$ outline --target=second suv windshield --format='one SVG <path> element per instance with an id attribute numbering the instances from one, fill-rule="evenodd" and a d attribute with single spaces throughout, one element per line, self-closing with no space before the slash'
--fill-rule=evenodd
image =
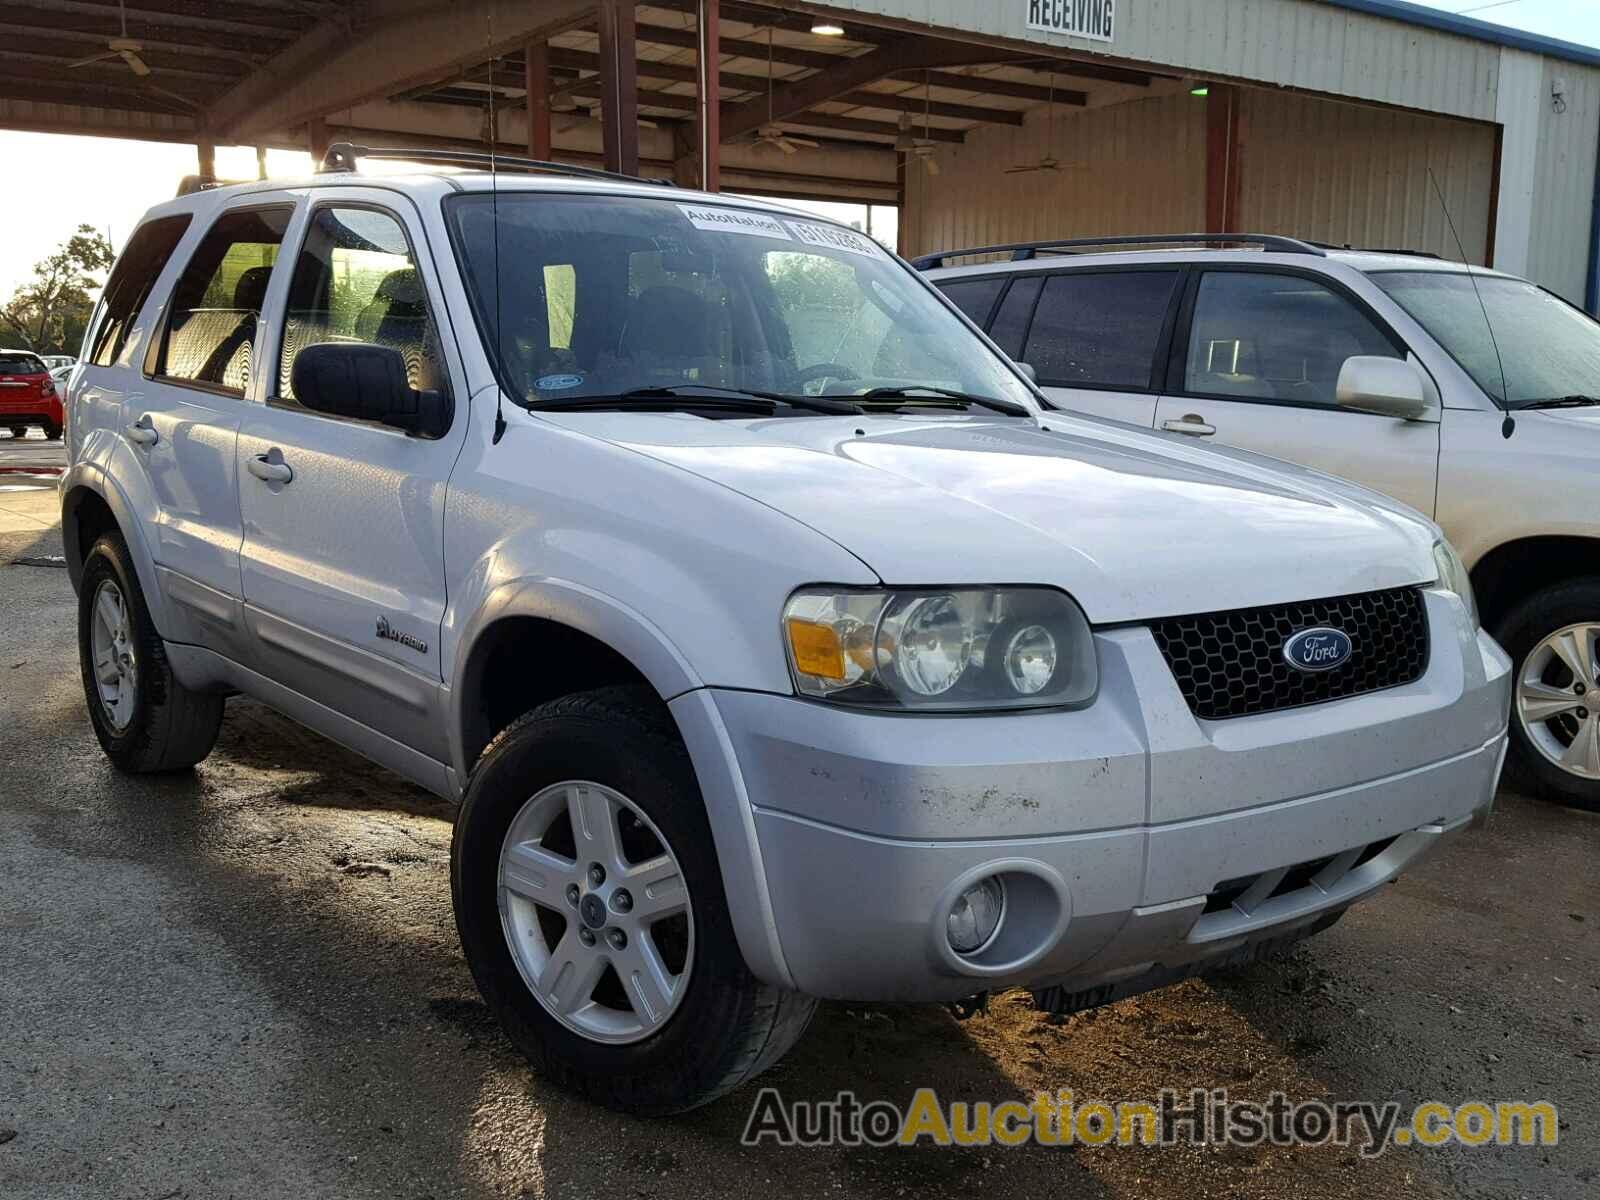
<path id="1" fill-rule="evenodd" d="M 1512 408 L 1600 395 L 1600 324 L 1556 297 L 1523 280 L 1481 275 L 1474 281 L 1464 273 L 1420 272 L 1373 272 L 1371 279 L 1425 328 L 1489 396 Z M 1491 342 L 1485 323 L 1485 309 L 1495 337 Z M 1500 360 L 1504 362 L 1504 389 L 1502 383 Z"/>
<path id="2" fill-rule="evenodd" d="M 1031 412 L 1030 393 L 1017 376 L 911 274 L 873 241 L 842 227 L 754 209 L 656 199 L 523 192 L 456 196 L 450 203 L 454 230 L 488 346 L 498 349 L 502 379 L 525 404 L 571 407 L 574 401 L 683 388 L 691 399 L 709 389 L 745 391 L 759 397 L 817 396 L 856 400 L 868 405 L 962 407 L 962 395 L 988 410 Z M 823 406 L 787 410 L 812 413 Z"/>

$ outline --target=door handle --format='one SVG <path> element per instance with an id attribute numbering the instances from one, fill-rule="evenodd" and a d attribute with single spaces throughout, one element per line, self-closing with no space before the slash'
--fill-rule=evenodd
<path id="1" fill-rule="evenodd" d="M 160 441 L 159 433 L 152 427 L 148 416 L 143 416 L 136 422 L 127 426 L 126 433 L 130 441 L 136 444 L 147 448 L 155 445 Z"/>
<path id="2" fill-rule="evenodd" d="M 292 481 L 294 474 L 291 467 L 282 461 L 277 451 L 273 451 L 270 455 L 258 455 L 247 460 L 247 470 L 258 479 L 269 483 L 286 484 Z"/>
<path id="3" fill-rule="evenodd" d="M 1163 421 L 1162 430 L 1196 437 L 1211 437 L 1217 432 L 1215 426 L 1208 423 L 1199 415 L 1190 413 L 1180 419 Z"/>

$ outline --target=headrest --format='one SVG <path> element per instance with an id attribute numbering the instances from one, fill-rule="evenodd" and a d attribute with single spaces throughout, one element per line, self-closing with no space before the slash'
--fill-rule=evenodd
<path id="1" fill-rule="evenodd" d="M 247 269 L 240 276 L 236 284 L 233 299 L 233 307 L 259 313 L 263 305 L 272 269 L 268 266 L 259 266 Z"/>

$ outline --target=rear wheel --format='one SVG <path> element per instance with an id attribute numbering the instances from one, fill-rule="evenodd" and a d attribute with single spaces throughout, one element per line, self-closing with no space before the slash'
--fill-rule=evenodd
<path id="1" fill-rule="evenodd" d="M 1600 810 L 1600 576 L 1565 583 L 1533 595 L 1510 613 L 1499 628 L 1498 638 L 1515 662 L 1512 722 L 1513 767 L 1525 786 L 1543 798 Z"/>
<path id="2" fill-rule="evenodd" d="M 654 1115 L 682 1111 L 710 1101 L 775 1063 L 803 1032 L 816 1002 L 763 984 L 748 971 L 737 946 L 702 800 L 683 747 L 660 701 L 642 689 L 612 688 L 553 700 L 520 718 L 491 744 L 472 772 L 451 849 L 456 920 L 467 960 L 483 996 L 512 1040 L 544 1075 L 592 1100 L 628 1112 Z"/>
<path id="3" fill-rule="evenodd" d="M 132 773 L 175 771 L 190 767 L 208 756 L 217 738 L 224 705 L 223 697 L 189 691 L 172 674 L 161 638 L 154 628 L 122 536 L 112 533 L 99 538 L 86 559 L 79 593 L 79 635 L 81 671 L 91 722 L 105 752 L 117 768 Z"/>

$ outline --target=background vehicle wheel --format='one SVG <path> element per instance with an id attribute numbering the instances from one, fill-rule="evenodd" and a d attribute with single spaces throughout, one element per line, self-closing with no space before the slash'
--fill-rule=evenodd
<path id="1" fill-rule="evenodd" d="M 224 703 L 222 696 L 197 693 L 184 688 L 171 674 L 161 639 L 154 628 L 124 542 L 118 533 L 100 537 L 86 559 L 79 597 L 79 642 L 82 676 L 90 718 L 103 749 L 117 768 L 132 773 L 175 771 L 191 767 L 209 754 L 217 739 Z"/>
<path id="2" fill-rule="evenodd" d="M 649 1116 L 683 1111 L 718 1097 L 775 1063 L 802 1034 L 816 1006 L 813 999 L 765 985 L 751 975 L 737 947 L 703 803 L 687 755 L 664 708 L 653 694 L 639 688 L 610 688 L 557 699 L 526 714 L 497 737 L 473 770 L 455 829 L 452 851 L 452 887 L 458 931 L 477 986 L 514 1044 L 550 1079 L 608 1107 Z"/>
<path id="3" fill-rule="evenodd" d="M 43 428 L 44 437 L 48 440 L 56 441 L 62 438 L 63 430 L 63 426 L 56 424 L 45 424 Z"/>
<path id="4" fill-rule="evenodd" d="M 14 439 L 20 440 L 26 437 L 27 431 L 27 427 L 11 427 L 10 433 Z"/>
<path id="5" fill-rule="evenodd" d="M 1515 663 L 1511 729 L 1513 771 L 1524 786 L 1543 798 L 1600 810 L 1600 576 L 1560 584 L 1528 598 L 1506 617 L 1496 635 Z"/>

